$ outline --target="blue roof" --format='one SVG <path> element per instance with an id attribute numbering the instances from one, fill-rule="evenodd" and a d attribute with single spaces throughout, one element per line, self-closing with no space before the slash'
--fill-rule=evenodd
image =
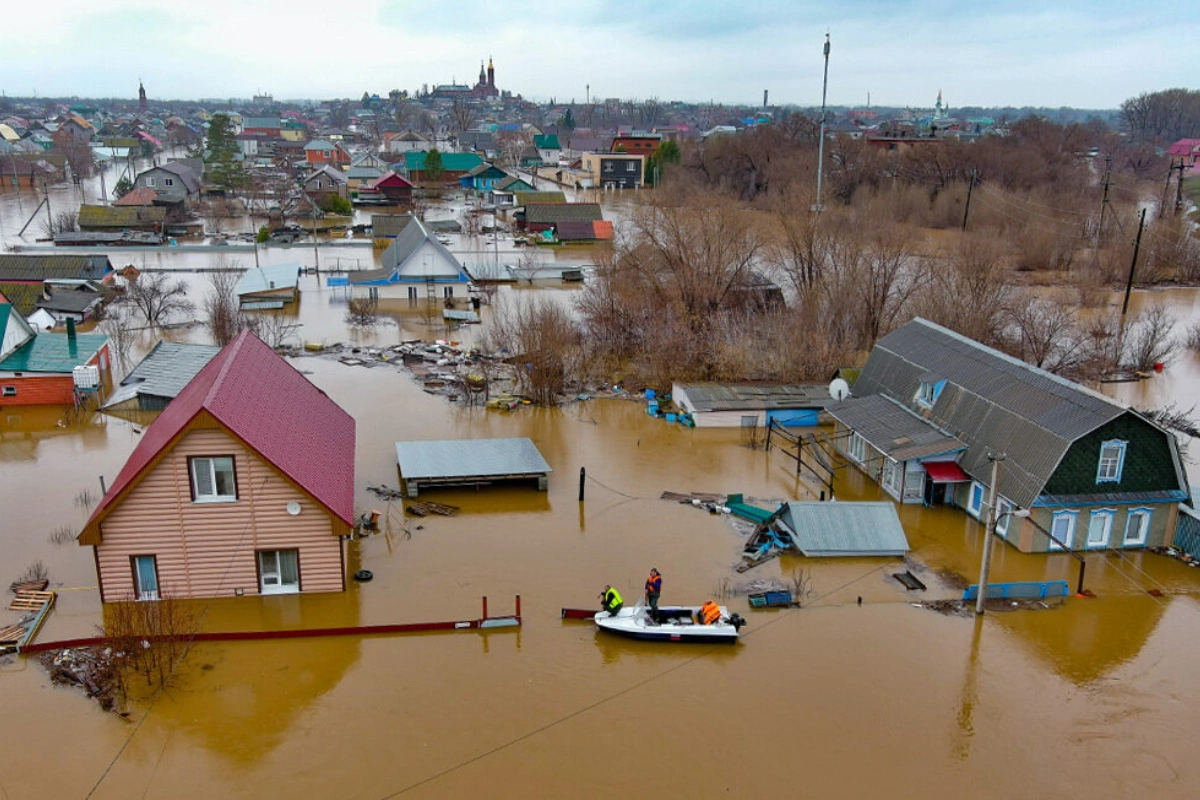
<path id="1" fill-rule="evenodd" d="M 240 295 L 292 288 L 298 286 L 299 274 L 302 267 L 297 263 L 282 263 L 284 264 L 265 265 L 258 268 L 250 269 L 243 275 L 236 286 L 235 293 Z"/>

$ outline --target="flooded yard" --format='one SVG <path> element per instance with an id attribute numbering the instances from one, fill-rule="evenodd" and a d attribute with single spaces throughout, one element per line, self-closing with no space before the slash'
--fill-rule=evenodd
<path id="1" fill-rule="evenodd" d="M 1196 709 L 1200 701 L 1200 569 L 1151 553 L 1087 555 L 1087 586 L 1097 597 L 976 618 L 938 614 L 913 602 L 954 597 L 978 576 L 982 529 L 959 509 L 904 506 L 899 511 L 913 552 L 902 559 L 777 559 L 741 575 L 734 571 L 744 540 L 726 517 L 658 498 L 662 491 L 740 493 L 766 507 L 785 499 L 816 499 L 818 487 L 796 477 L 791 458 L 744 447 L 738 430 L 688 429 L 646 416 L 642 402 L 603 396 L 554 408 L 500 412 L 449 404 L 398 369 L 347 366 L 327 358 L 305 356 L 291 362 L 357 420 L 356 510 L 381 512 L 381 532 L 349 544 L 346 569 L 373 571 L 371 583 L 350 583 L 345 594 L 231 598 L 197 603 L 205 631 L 255 630 L 474 619 L 486 594 L 492 614 L 507 614 L 519 593 L 525 622 L 521 629 L 194 645 L 169 691 L 134 706 L 128 719 L 103 711 L 77 691 L 55 687 L 33 660 L 7 659 L 0 668 L 0 797 L 571 797 L 643 792 L 659 796 L 1024 797 L 1053 795 L 1195 797 L 1200 790 Z M 60 599 L 39 641 L 94 635 L 101 614 L 91 549 L 50 540 L 56 528 L 80 529 L 102 475 L 111 483 L 145 426 L 102 414 L 72 422 L 59 407 L 0 410 L 0 579 L 11 580 L 35 560 L 44 562 Z M 456 517 L 412 517 L 366 490 L 368 485 L 398 486 L 396 441 L 529 436 L 553 469 L 545 494 L 525 485 L 427 491 L 421 498 L 461 507 Z M 652 565 L 664 573 L 664 603 L 697 603 L 714 596 L 750 621 L 736 647 L 674 647 L 602 637 L 588 624 L 559 620 L 560 607 L 589 607 L 606 582 L 634 602 Z M 410 315 L 360 335 L 348 330 L 336 291 L 305 275 L 298 316 L 303 340 L 384 345 L 431 334 Z M 1189 352 L 1149 381 L 1112 387 L 1115 396 L 1137 405 L 1190 404 L 1200 389 L 1200 362 Z M 997 542 L 991 580 L 1067 580 L 1073 587 L 1078 565 L 1067 555 L 1026 555 Z M 751 610 L 741 587 L 766 578 L 786 583 L 799 569 L 809 569 L 815 595 L 803 609 Z M 839 499 L 882 499 L 880 489 L 855 470 L 842 468 L 835 479 Z M 1161 292 L 1180 316 L 1197 316 L 1195 290 Z M 930 587 L 909 593 L 890 574 L 909 568 Z M 172 254 L 163 266 L 186 271 L 202 265 L 200 256 Z M 205 341 L 203 327 L 172 333 L 173 338 Z M 587 467 L 586 500 L 578 502 L 580 467 Z"/>

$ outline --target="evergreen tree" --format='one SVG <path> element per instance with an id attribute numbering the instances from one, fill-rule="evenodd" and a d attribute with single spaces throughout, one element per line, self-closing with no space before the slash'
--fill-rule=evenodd
<path id="1" fill-rule="evenodd" d="M 216 187 L 226 190 L 236 189 L 242 182 L 242 166 L 238 158 L 239 150 L 232 122 L 226 114 L 215 114 L 210 121 L 206 137 L 205 160 L 207 172 L 211 181 Z"/>
<path id="2" fill-rule="evenodd" d="M 424 176 L 427 181 L 435 183 L 440 181 L 445 171 L 441 154 L 435 147 L 427 152 L 424 162 Z"/>

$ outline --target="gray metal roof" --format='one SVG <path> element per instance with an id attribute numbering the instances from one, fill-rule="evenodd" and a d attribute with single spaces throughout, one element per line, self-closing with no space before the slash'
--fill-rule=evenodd
<path id="1" fill-rule="evenodd" d="M 853 390 L 857 396 L 881 393 L 912 409 L 918 408 L 916 400 L 922 378 L 932 371 L 948 381 L 936 400 L 928 419 L 969 445 L 959 463 L 968 474 L 986 483 L 990 480 L 989 453 L 1003 453 L 1008 457 L 1001 464 L 999 481 L 1004 495 L 1024 508 L 1032 505 L 1072 442 L 1121 415 L 1127 409 L 1107 397 L 969 339 L 946 328 L 918 318 L 887 335 L 876 344 Z"/>
<path id="2" fill-rule="evenodd" d="M 876 449 L 898 461 L 925 457 L 965 449 L 967 445 L 888 397 L 876 394 L 847 400 L 829 407 L 827 411 L 835 419 L 861 436 Z"/>
<path id="3" fill-rule="evenodd" d="M 235 292 L 238 296 L 297 287 L 299 280 L 299 273 L 303 266 L 298 263 L 288 263 L 265 265 L 247 270 L 240 279 L 235 288 Z"/>
<path id="4" fill-rule="evenodd" d="M 373 236 L 379 238 L 393 238 L 415 218 L 410 214 L 373 214 L 371 218 Z"/>
<path id="5" fill-rule="evenodd" d="M 825 385 L 688 383 L 675 385 L 676 400 L 682 391 L 691 405 L 697 412 L 741 410 L 818 408 L 823 409 L 834 403 Z"/>
<path id="6" fill-rule="evenodd" d="M 175 398 L 198 372 L 222 350 L 219 346 L 177 343 L 162 340 L 151 351 L 125 378 L 104 404 L 105 408 L 111 407 L 142 394 L 168 398 Z"/>
<path id="7" fill-rule="evenodd" d="M 832 502 L 788 502 L 781 515 L 781 521 L 791 529 L 802 554 L 811 557 L 844 556 L 901 556 L 910 549 L 894 504 L 890 502 Z"/>
<path id="8" fill-rule="evenodd" d="M 406 480 L 491 477 L 513 477 L 543 475 L 553 471 L 529 438 L 507 438 L 503 439 L 478 439 L 398 442 L 396 446 L 398 463 L 402 477 Z"/>

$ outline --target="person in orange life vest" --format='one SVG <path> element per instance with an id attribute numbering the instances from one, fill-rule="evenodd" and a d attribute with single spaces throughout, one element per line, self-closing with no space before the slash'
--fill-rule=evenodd
<path id="1" fill-rule="evenodd" d="M 702 606 L 698 615 L 702 624 L 707 625 L 712 625 L 719 621 L 720 615 L 720 608 L 710 599 Z"/>
<path id="2" fill-rule="evenodd" d="M 618 591 L 609 584 L 606 584 L 604 591 L 598 596 L 602 601 L 602 610 L 608 612 L 611 617 L 616 617 L 623 606 L 623 601 L 621 596 Z"/>
<path id="3" fill-rule="evenodd" d="M 644 596 L 652 612 L 657 611 L 658 601 L 661 593 L 662 577 L 656 568 L 651 568 L 649 575 L 645 583 L 645 591 Z"/>

